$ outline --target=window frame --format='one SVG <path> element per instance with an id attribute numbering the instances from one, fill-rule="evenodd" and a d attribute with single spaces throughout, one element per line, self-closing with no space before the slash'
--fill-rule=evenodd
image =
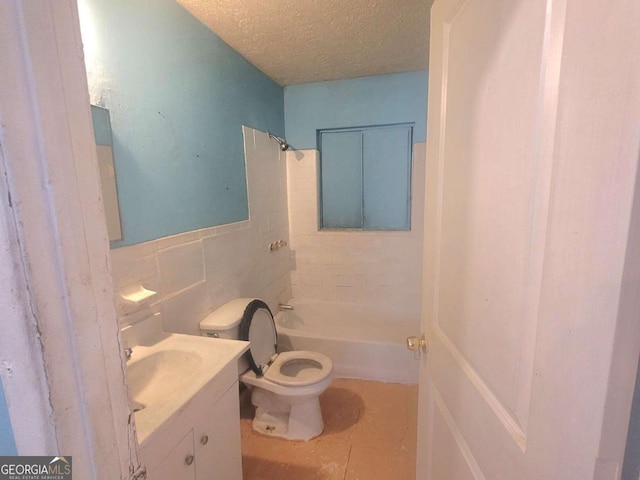
<path id="1" fill-rule="evenodd" d="M 400 123 L 334 128 L 316 129 L 316 143 L 319 154 L 318 175 L 317 182 L 318 200 L 318 231 L 341 232 L 412 232 L 412 219 L 413 197 L 412 187 L 413 183 L 413 163 L 414 135 L 415 122 L 402 122 Z M 407 219 L 406 228 L 366 228 L 365 215 L 366 213 L 364 201 L 364 134 L 371 131 L 387 129 L 396 129 L 402 127 L 406 127 L 408 131 L 408 154 L 407 183 L 408 187 L 407 192 Z M 362 137 L 362 146 L 361 191 L 360 195 L 362 204 L 362 212 L 361 227 L 324 227 L 323 202 L 323 180 L 322 172 L 323 166 L 322 135 L 328 133 L 346 133 L 348 132 L 359 132 Z"/>

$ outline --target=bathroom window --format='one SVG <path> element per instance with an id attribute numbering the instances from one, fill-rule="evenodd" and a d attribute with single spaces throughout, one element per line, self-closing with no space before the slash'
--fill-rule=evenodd
<path id="1" fill-rule="evenodd" d="M 321 153 L 320 172 L 320 211 L 321 227 L 327 229 L 398 230 L 410 230 L 411 169 L 412 147 L 412 125 L 402 124 L 386 126 L 319 131 L 319 148 Z"/>

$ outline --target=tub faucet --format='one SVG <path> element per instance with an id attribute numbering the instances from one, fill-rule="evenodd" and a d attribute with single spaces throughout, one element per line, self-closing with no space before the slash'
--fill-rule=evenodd
<path id="1" fill-rule="evenodd" d="M 294 310 L 294 308 L 293 306 L 289 304 L 285 304 L 279 303 L 278 306 L 279 310 L 285 311 L 285 310 L 289 311 Z"/>
<path id="2" fill-rule="evenodd" d="M 128 347 L 124 349 L 125 357 L 126 361 L 130 360 L 131 357 L 133 353 L 133 349 L 130 347 Z"/>

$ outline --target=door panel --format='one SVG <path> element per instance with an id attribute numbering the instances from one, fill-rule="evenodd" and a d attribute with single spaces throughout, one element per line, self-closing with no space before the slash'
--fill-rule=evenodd
<path id="1" fill-rule="evenodd" d="M 432 404 L 433 410 L 429 416 L 433 424 L 433 436 L 438 439 L 433 445 L 433 467 L 432 478 L 456 480 L 471 480 L 484 478 L 478 466 L 475 462 L 471 452 L 456 424 L 441 398 L 437 396 Z"/>
<path id="2" fill-rule="evenodd" d="M 633 218 L 631 209 L 638 167 L 637 138 L 628 130 L 629 118 L 638 119 L 640 67 L 628 38 L 638 39 L 639 6 L 631 0 L 604 5 L 596 0 L 436 0 L 432 9 L 426 181 L 423 326 L 430 343 L 421 365 L 418 443 L 418 479 L 556 480 L 616 479 L 626 425 L 612 412 L 627 411 L 628 403 L 612 386 L 627 373 L 616 358 L 620 344 L 636 359 L 639 340 L 637 333 L 638 304 L 630 317 L 618 316 L 624 280 L 638 291 L 640 278 L 624 275 L 625 264 L 634 263 L 628 241 Z M 633 377 L 624 392 L 631 396 Z"/>
<path id="3" fill-rule="evenodd" d="M 441 396 L 455 398 L 461 388 L 479 399 L 473 412 L 463 412 L 463 406 L 449 405 L 454 415 L 478 416 L 478 425 L 496 421 L 495 429 L 521 449 L 525 447 L 535 339 L 535 306 L 539 288 L 543 246 L 530 235 L 545 226 L 547 197 L 534 179 L 546 173 L 536 145 L 541 112 L 538 101 L 545 14 L 545 2 L 491 2 L 491 10 L 485 2 L 469 0 L 460 4 L 443 29 L 443 62 L 448 68 L 443 74 L 443 133 L 438 169 L 441 173 L 436 245 L 439 264 L 434 274 L 433 330 L 439 341 L 437 347 L 449 366 L 447 376 L 456 380 L 438 382 Z M 508 14 L 510 29 L 504 32 L 503 25 Z"/>

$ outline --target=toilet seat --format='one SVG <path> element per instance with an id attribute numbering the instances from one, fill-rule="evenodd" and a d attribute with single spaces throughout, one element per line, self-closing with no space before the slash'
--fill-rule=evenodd
<path id="1" fill-rule="evenodd" d="M 267 304 L 261 300 L 255 299 L 248 303 L 244 311 L 239 330 L 241 340 L 249 341 L 248 363 L 256 379 L 263 379 L 274 384 L 284 387 L 303 387 L 320 384 L 331 375 L 333 368 L 332 360 L 321 353 L 308 351 L 292 351 L 277 353 L 277 334 L 273 316 Z"/>
<path id="2" fill-rule="evenodd" d="M 304 351 L 291 351 L 277 354 L 276 358 L 266 370 L 264 374 L 264 378 L 279 385 L 293 387 L 300 387 L 314 384 L 324 381 L 331 373 L 333 368 L 331 360 L 326 356 L 318 352 Z"/>

